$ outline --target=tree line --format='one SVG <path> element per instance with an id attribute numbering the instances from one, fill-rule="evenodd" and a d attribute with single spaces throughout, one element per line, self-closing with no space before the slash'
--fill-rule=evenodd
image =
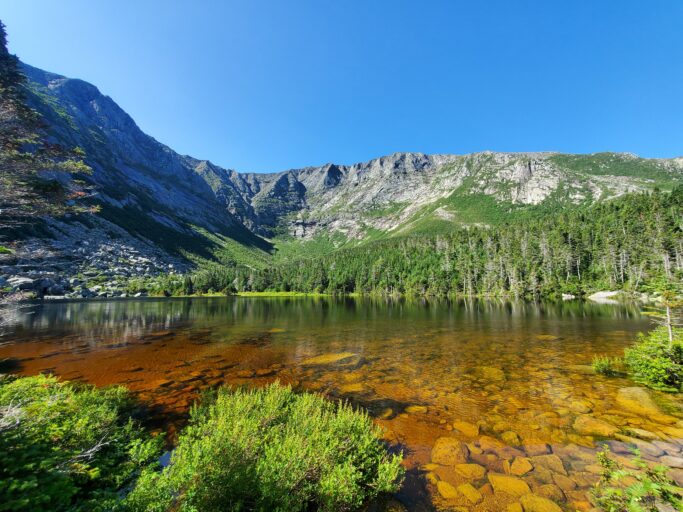
<path id="1" fill-rule="evenodd" d="M 590 206 L 579 206 L 539 218 L 519 220 L 493 227 L 461 227 L 446 235 L 403 237 L 374 242 L 308 259 L 301 259 L 260 270 L 237 265 L 212 265 L 202 268 L 182 284 L 196 292 L 282 291 L 395 295 L 478 296 L 495 295 L 531 298 L 569 293 L 576 295 L 599 289 L 641 291 L 657 279 L 680 280 L 683 275 L 683 186 L 670 192 L 634 193 Z"/>

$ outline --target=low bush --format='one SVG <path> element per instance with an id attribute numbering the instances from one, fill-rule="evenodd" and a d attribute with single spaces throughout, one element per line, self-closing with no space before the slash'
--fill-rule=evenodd
<path id="1" fill-rule="evenodd" d="M 619 369 L 623 366 L 623 361 L 619 358 L 612 358 L 605 356 L 595 356 L 592 362 L 592 366 L 596 373 L 601 374 L 607 376 L 615 376 L 620 374 Z"/>
<path id="2" fill-rule="evenodd" d="M 132 403 L 124 387 L 99 388 L 62 382 L 51 376 L 19 377 L 0 377 L 0 510 L 25 511 L 49 510 L 89 511 L 113 509 L 120 500 L 118 491 L 132 482 L 142 469 L 157 460 L 162 439 L 147 436 L 139 425 L 130 418 Z"/>
<path id="3" fill-rule="evenodd" d="M 683 341 L 683 329 L 673 329 L 674 339 L 670 342 L 667 327 L 660 327 L 647 334 L 641 334 L 636 344 L 632 347 L 625 350 L 625 362 L 633 376 L 634 380 L 653 388 L 662 390 L 675 392 L 683 390 Z"/>
<path id="4" fill-rule="evenodd" d="M 598 452 L 598 460 L 602 468 L 601 478 L 593 489 L 591 496 L 595 505 L 605 512 L 655 512 L 665 510 L 683 510 L 683 497 L 680 493 L 680 489 L 667 475 L 669 468 L 662 465 L 651 467 L 638 456 L 634 459 L 635 469 L 626 469 L 619 463 L 610 457 L 609 450 Z"/>
<path id="5" fill-rule="evenodd" d="M 379 437 L 380 432 L 367 415 L 340 403 L 332 403 L 315 394 L 296 394 L 289 388 L 276 383 L 266 388 L 252 391 L 221 389 L 192 408 L 190 422 L 181 435 L 169 465 L 161 472 L 147 470 L 126 500 L 127 508 L 136 511 L 198 511 L 207 512 L 232 510 L 295 511 L 315 509 L 333 511 L 352 510 L 382 493 L 396 491 L 402 477 L 401 456 L 388 454 Z"/>

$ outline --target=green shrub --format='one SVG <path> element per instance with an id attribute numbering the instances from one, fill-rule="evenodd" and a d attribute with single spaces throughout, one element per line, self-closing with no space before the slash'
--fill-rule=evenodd
<path id="1" fill-rule="evenodd" d="M 674 342 L 669 341 L 667 327 L 660 327 L 647 334 L 641 334 L 636 344 L 632 347 L 625 350 L 625 362 L 633 376 L 634 380 L 653 388 L 668 391 L 683 391 L 683 342 L 683 330 L 674 328 Z"/>
<path id="2" fill-rule="evenodd" d="M 207 512 L 233 510 L 294 511 L 315 509 L 334 511 L 355 509 L 379 494 L 396 490 L 403 474 L 399 455 L 390 456 L 379 439 L 379 430 L 366 414 L 352 410 L 348 405 L 331 403 L 314 394 L 294 394 L 290 387 L 283 387 L 276 383 L 264 389 L 250 391 L 222 389 L 192 409 L 190 422 L 180 437 L 169 466 L 162 473 L 147 470 L 127 499 L 128 508 L 135 511 L 198 511 Z"/>
<path id="3" fill-rule="evenodd" d="M 13 250 L 7 247 L 0 245 L 0 254 L 13 254 L 14 252 Z"/>
<path id="4" fill-rule="evenodd" d="M 123 387 L 97 388 L 62 382 L 48 376 L 29 377 L 0 377 L 0 490 L 0 510 L 22 511 L 53 510 L 86 511 L 111 509 L 119 499 L 118 491 L 133 480 L 140 471 L 159 456 L 161 438 L 148 438 L 136 423 L 128 418 L 132 404 L 126 391 Z"/>
<path id="5" fill-rule="evenodd" d="M 595 504 L 602 510 L 608 512 L 655 512 L 664 510 L 683 510 L 683 498 L 680 494 L 680 490 L 671 479 L 667 477 L 667 472 L 670 468 L 662 465 L 650 467 L 640 459 L 639 455 L 633 460 L 637 469 L 631 470 L 626 469 L 620 464 L 611 458 L 608 450 L 597 452 L 598 460 L 602 468 L 602 474 L 600 479 L 593 489 L 591 495 Z"/>
<path id="6" fill-rule="evenodd" d="M 607 376 L 615 376 L 620 374 L 619 369 L 622 365 L 622 360 L 619 358 L 612 358 L 605 356 L 595 356 L 592 362 L 592 366 L 596 373 L 601 374 Z"/>

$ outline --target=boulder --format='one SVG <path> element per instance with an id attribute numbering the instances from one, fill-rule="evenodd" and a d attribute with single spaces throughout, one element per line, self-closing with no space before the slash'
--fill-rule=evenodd
<path id="1" fill-rule="evenodd" d="M 466 436 L 471 437 L 475 437 L 479 435 L 479 425 L 463 421 L 454 421 L 453 424 L 454 429 L 462 433 Z"/>
<path id="2" fill-rule="evenodd" d="M 443 498 L 448 499 L 453 499 L 458 498 L 459 494 L 457 489 L 452 485 L 447 482 L 441 480 L 437 482 L 437 489 L 439 493 Z"/>
<path id="3" fill-rule="evenodd" d="M 470 480 L 476 480 L 480 479 L 484 477 L 486 473 L 486 469 L 482 466 L 478 464 L 470 463 L 468 464 L 456 464 L 454 467 L 455 471 L 462 476 Z"/>
<path id="4" fill-rule="evenodd" d="M 617 393 L 616 400 L 617 404 L 626 410 L 635 414 L 651 418 L 657 422 L 671 424 L 675 423 L 677 419 L 671 416 L 664 414 L 660 408 L 655 403 L 646 389 L 639 387 L 620 388 Z"/>
<path id="5" fill-rule="evenodd" d="M 437 439 L 432 449 L 431 456 L 431 460 L 433 463 L 450 466 L 453 466 L 457 464 L 463 464 L 467 462 L 469 455 L 469 451 L 466 444 L 452 437 L 442 437 Z"/>
<path id="6" fill-rule="evenodd" d="M 562 509 L 555 503 L 549 499 L 532 494 L 526 494 L 520 498 L 520 502 L 524 511 L 525 512 L 562 512 Z"/>
<path id="7" fill-rule="evenodd" d="M 660 458 L 658 462 L 669 467 L 679 469 L 683 469 L 683 458 L 674 456 L 667 455 Z"/>
<path id="8" fill-rule="evenodd" d="M 526 482 L 518 477 L 493 473 L 488 473 L 488 479 L 496 493 L 504 493 L 512 496 L 519 497 L 532 492 Z"/>
<path id="9" fill-rule="evenodd" d="M 551 454 L 543 455 L 531 457 L 531 461 L 535 467 L 544 467 L 553 472 L 566 476 L 567 474 L 566 470 L 561 459 L 557 455 Z"/>
<path id="10" fill-rule="evenodd" d="M 7 281 L 10 286 L 15 290 L 31 290 L 35 287 L 33 279 L 26 277 L 19 276 L 15 276 L 8 279 Z"/>
<path id="11" fill-rule="evenodd" d="M 505 373 L 501 369 L 493 367 L 487 366 L 481 366 L 474 369 L 474 375 L 478 378 L 490 382 L 494 382 L 498 383 L 506 380 Z"/>
<path id="12" fill-rule="evenodd" d="M 591 435 L 603 437 L 609 437 L 618 433 L 619 429 L 613 425 L 604 421 L 589 415 L 580 415 L 575 420 L 573 426 L 574 430 L 580 434 L 585 435 Z"/>
<path id="13" fill-rule="evenodd" d="M 465 483 L 457 487 L 458 492 L 465 496 L 472 504 L 476 504 L 482 501 L 483 497 L 481 493 L 474 487 L 470 483 Z"/>
<path id="14" fill-rule="evenodd" d="M 340 364 L 348 363 L 357 358 L 357 354 L 350 352 L 343 352 L 339 353 L 333 353 L 325 354 L 305 359 L 301 364 L 304 365 L 317 365 Z"/>
<path id="15" fill-rule="evenodd" d="M 507 473 L 516 476 L 522 476 L 528 473 L 534 469 L 534 467 L 529 459 L 525 457 L 516 457 L 512 462 L 506 461 L 504 463 L 504 468 Z"/>

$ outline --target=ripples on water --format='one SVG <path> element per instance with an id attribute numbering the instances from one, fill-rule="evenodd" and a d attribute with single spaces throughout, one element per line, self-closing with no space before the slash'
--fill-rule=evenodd
<path id="1" fill-rule="evenodd" d="M 608 437 L 617 456 L 626 458 L 627 446 L 617 440 L 640 443 L 646 458 L 680 457 L 683 411 L 679 398 L 650 393 L 656 402 L 634 407 L 632 381 L 592 375 L 589 365 L 594 354 L 620 355 L 637 333 L 651 328 L 636 306 L 610 306 L 576 302 L 549 304 L 479 302 L 377 301 L 358 299 L 296 298 L 195 298 L 183 299 L 99 301 L 37 304 L 15 312 L 0 340 L 0 356 L 13 371 L 28 374 L 49 371 L 69 379 L 79 379 L 99 385 L 122 383 L 156 407 L 156 423 L 173 432 L 202 388 L 225 384 L 261 385 L 276 380 L 348 400 L 367 409 L 386 430 L 386 439 L 404 450 L 410 475 L 399 497 L 410 509 L 464 507 L 470 510 L 503 510 L 528 489 L 571 510 L 587 508 L 586 492 L 598 477 L 593 448 L 598 440 Z"/>

